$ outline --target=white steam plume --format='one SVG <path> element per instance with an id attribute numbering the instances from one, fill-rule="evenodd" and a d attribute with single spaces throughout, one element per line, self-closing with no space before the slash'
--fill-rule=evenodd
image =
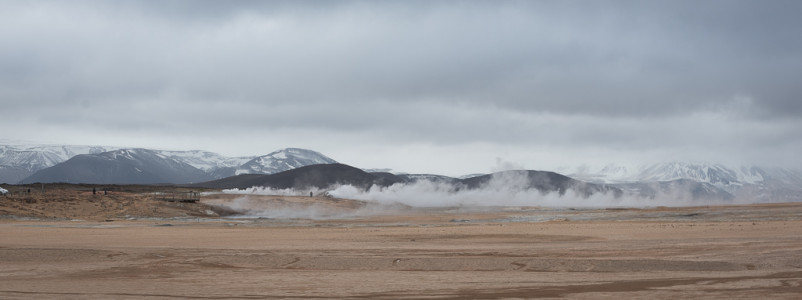
<path id="1" fill-rule="evenodd" d="M 313 195 L 319 195 L 327 191 L 316 187 L 305 189 L 300 190 L 291 188 L 283 189 L 277 189 L 266 187 L 255 186 L 250 188 L 242 189 L 225 189 L 221 191 L 226 194 L 259 195 L 288 196 L 309 196 L 311 192 Z"/>
<path id="2" fill-rule="evenodd" d="M 569 189 L 562 194 L 556 191 L 544 193 L 530 186 L 529 178 L 523 172 L 496 172 L 487 183 L 476 189 L 469 189 L 459 184 L 455 185 L 445 182 L 422 180 L 412 183 L 398 183 L 387 187 L 373 186 L 366 190 L 349 185 L 338 186 L 327 193 L 333 197 L 360 200 L 385 204 L 401 204 L 417 207 L 494 206 L 532 206 L 561 208 L 568 207 L 585 207 L 589 208 L 610 207 L 690 206 L 696 205 L 733 204 L 725 200 L 695 199 L 690 191 L 681 188 L 658 192 L 650 197 L 641 196 L 634 193 L 626 193 L 619 195 L 612 191 L 606 192 L 596 192 L 586 197 L 584 193 Z"/>
<path id="3" fill-rule="evenodd" d="M 303 203 L 283 201 L 276 199 L 265 199 L 254 196 L 244 195 L 221 205 L 242 213 L 244 217 L 257 217 L 275 219 L 339 219 L 364 214 L 361 209 L 351 209 L 340 207 L 336 207 L 322 203 Z"/>
<path id="4" fill-rule="evenodd" d="M 683 191 L 674 191 L 667 193 L 660 193 L 652 197 L 645 197 L 633 195 L 625 195 L 616 197 L 612 192 L 604 193 L 598 192 L 585 197 L 570 189 L 562 195 L 556 192 L 543 193 L 536 189 L 502 189 L 498 187 L 477 189 L 463 189 L 457 190 L 449 184 L 426 181 L 406 184 L 398 183 L 388 187 L 373 186 L 366 191 L 350 185 L 339 186 L 327 193 L 332 196 L 339 198 L 360 200 L 382 204 L 401 204 L 417 207 L 496 206 L 530 206 L 564 208 L 569 207 L 599 208 L 610 207 L 643 207 L 666 206 L 692 206 L 699 205 L 732 204 L 732 202 L 717 200 L 695 200 L 690 193 Z"/>
<path id="5" fill-rule="evenodd" d="M 562 194 L 556 191 L 545 193 L 531 187 L 528 175 L 524 172 L 502 172 L 493 174 L 488 182 L 477 188 L 469 189 L 460 183 L 454 184 L 448 182 L 432 181 L 423 179 L 410 183 L 398 183 L 385 187 L 374 185 L 367 190 L 350 185 L 340 185 L 327 189 L 312 188 L 303 190 L 254 187 L 242 190 L 224 190 L 225 193 L 252 195 L 308 196 L 311 191 L 314 195 L 327 195 L 337 198 L 359 200 L 369 203 L 387 206 L 400 204 L 415 207 L 482 207 L 529 206 L 563 208 L 574 207 L 590 208 L 621 207 L 688 206 L 726 204 L 733 204 L 734 202 L 721 199 L 697 199 L 688 189 L 680 187 L 668 190 L 660 190 L 647 197 L 634 192 L 626 192 L 622 195 L 618 195 L 614 192 L 595 192 L 586 197 L 584 193 L 568 189 Z M 240 208 L 245 209 L 247 205 L 256 205 L 241 199 Z M 271 207 L 275 211 L 282 211 L 281 207 Z"/>

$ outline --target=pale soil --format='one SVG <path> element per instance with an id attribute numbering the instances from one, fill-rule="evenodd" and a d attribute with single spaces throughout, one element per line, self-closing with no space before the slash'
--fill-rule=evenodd
<path id="1" fill-rule="evenodd" d="M 93 221 L 0 219 L 0 299 L 160 299 L 183 298 L 211 299 L 330 298 L 363 299 L 518 299 L 522 298 L 653 299 L 721 298 L 740 299 L 799 299 L 802 295 L 802 204 L 611 210 L 544 210 L 528 208 L 446 209 L 415 209 L 399 207 L 384 211 L 348 200 L 302 197 L 265 197 L 284 206 L 333 208 L 334 214 L 322 214 L 320 219 L 243 219 L 197 218 L 130 220 L 109 214 Z M 224 196 L 203 200 L 209 204 L 221 205 L 236 197 Z"/>
<path id="2" fill-rule="evenodd" d="M 91 188 L 86 189 L 66 188 L 50 188 L 44 193 L 34 188 L 30 193 L 18 192 L 13 196 L 0 197 L 0 216 L 6 217 L 48 219 L 68 219 L 95 220 L 141 218 L 197 217 L 215 217 L 228 212 L 200 203 L 187 203 L 163 201 L 159 199 L 170 195 L 161 195 L 153 192 L 112 191 L 105 193 L 99 189 L 94 195 Z M 183 189 L 163 188 L 171 192 L 184 191 Z"/>

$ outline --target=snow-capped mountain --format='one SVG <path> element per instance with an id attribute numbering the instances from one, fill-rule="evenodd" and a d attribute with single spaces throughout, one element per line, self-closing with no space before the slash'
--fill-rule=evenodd
<path id="1" fill-rule="evenodd" d="M 328 164 L 337 163 L 336 161 L 317 152 L 310 150 L 295 148 L 286 148 L 261 156 L 254 158 L 238 167 L 231 175 L 250 174 L 272 174 L 304 166 L 320 164 Z"/>
<path id="2" fill-rule="evenodd" d="M 77 155 L 84 154 L 94 154 L 119 149 L 115 147 L 97 146 L 60 145 L 5 144 L 5 145 L 0 144 L 0 183 L 16 183 L 23 179 L 40 170 L 50 167 L 67 160 Z"/>
<path id="3" fill-rule="evenodd" d="M 797 171 L 774 168 L 768 168 L 752 166 L 729 167 L 721 164 L 709 163 L 669 162 L 638 166 L 632 166 L 612 164 L 596 169 L 585 167 L 576 168 L 573 172 L 566 170 L 569 176 L 591 182 L 608 183 L 644 182 L 670 181 L 680 179 L 690 179 L 695 181 L 708 183 L 719 186 L 750 184 L 756 184 L 766 181 L 766 176 L 793 182 L 797 182 L 802 173 Z"/>
<path id="4" fill-rule="evenodd" d="M 187 183 L 207 181 L 212 179 L 210 175 L 197 168 L 153 150 L 141 149 L 121 149 L 112 151 L 94 154 L 83 154 L 75 156 L 62 163 L 39 171 L 21 181 L 21 183 L 48 182 L 114 184 L 146 184 L 169 183 Z"/>
<path id="5" fill-rule="evenodd" d="M 155 150 L 149 149 L 123 149 L 112 147 L 89 146 L 21 145 L 0 145 L 0 183 L 61 182 L 104 183 L 183 183 L 217 179 L 240 174 L 271 174 L 309 165 L 336 163 L 334 160 L 314 151 L 294 148 L 289 148 L 276 151 L 264 156 L 254 157 L 228 157 L 212 152 L 198 150 L 186 151 Z M 150 181 L 139 178 L 146 175 L 153 177 Z"/>
<path id="6" fill-rule="evenodd" d="M 611 164 L 598 169 L 586 167 L 577 168 L 572 172 L 567 172 L 571 177 L 590 182 L 612 184 L 617 184 L 659 182 L 668 182 L 680 180 L 692 180 L 699 183 L 708 184 L 734 195 L 738 199 L 765 201 L 802 201 L 802 172 L 795 170 L 754 166 L 744 166 L 732 167 L 719 164 L 709 163 L 668 162 L 639 166 L 632 166 Z"/>
<path id="7" fill-rule="evenodd" d="M 749 167 L 729 168 L 723 165 L 719 164 L 689 163 L 679 162 L 670 162 L 672 163 L 655 164 L 647 167 L 641 170 L 638 175 L 639 181 L 669 181 L 679 179 L 691 179 L 700 182 L 704 182 L 719 186 L 723 186 L 749 184 L 753 184 L 764 181 L 760 168 L 754 167 Z"/>
<path id="8" fill-rule="evenodd" d="M 13 141 L 0 139 L 0 183 L 17 184 L 37 172 L 57 165 L 77 156 L 88 154 L 92 155 L 101 154 L 100 157 L 116 159 L 125 157 L 123 152 L 131 150 L 135 152 L 149 153 L 165 161 L 161 162 L 168 164 L 180 163 L 188 165 L 206 174 L 209 179 L 217 179 L 244 173 L 259 174 L 271 174 L 307 165 L 318 164 L 337 163 L 334 160 L 314 151 L 294 148 L 282 149 L 264 156 L 236 157 L 228 157 L 212 152 L 199 150 L 183 151 L 143 149 L 126 149 L 119 147 L 101 146 L 65 145 L 46 145 L 20 141 Z M 119 153 L 115 150 L 126 150 Z M 135 156 L 133 152 L 129 156 Z M 113 152 L 108 154 L 104 152 Z"/>
<path id="9" fill-rule="evenodd" d="M 255 157 L 226 157 L 216 153 L 201 150 L 181 151 L 176 151 L 156 150 L 162 155 L 188 164 L 205 172 L 212 172 L 218 169 L 225 168 L 235 168 L 240 166 L 254 158 Z"/>
<path id="10" fill-rule="evenodd" d="M 223 178 L 241 174 L 273 174 L 309 165 L 338 163 L 332 159 L 314 151 L 295 148 L 282 149 L 263 156 L 251 157 L 228 157 L 215 153 L 201 150 L 179 151 L 141 149 L 125 149 L 101 146 L 41 145 L 18 143 L 9 143 L 0 139 L 0 183 L 37 182 L 138 183 L 190 183 Z M 645 165 L 612 164 L 596 168 L 585 166 L 577 168 L 563 168 L 556 171 L 582 181 L 607 185 L 641 196 L 652 197 L 668 194 L 684 194 L 693 200 L 702 199 L 717 199 L 750 202 L 802 201 L 802 173 L 798 170 L 752 166 L 740 166 L 736 167 L 712 163 L 669 162 Z M 395 174 L 408 182 L 422 180 L 455 182 L 461 179 L 427 174 Z"/>

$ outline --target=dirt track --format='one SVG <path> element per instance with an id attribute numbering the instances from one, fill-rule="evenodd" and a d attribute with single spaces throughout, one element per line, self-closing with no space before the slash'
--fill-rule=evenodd
<path id="1" fill-rule="evenodd" d="M 597 220 L 534 222 L 488 221 L 514 219 L 537 211 L 458 212 L 441 210 L 419 210 L 393 214 L 322 220 L 233 219 L 181 220 L 174 219 L 102 222 L 0 220 L 0 299 L 175 298 L 228 299 L 303 298 L 400 299 L 630 298 L 683 298 L 798 299 L 802 289 L 802 204 L 777 205 L 600 211 Z M 607 220 L 603 216 L 631 216 L 625 221 Z M 646 221 L 632 216 L 647 216 Z"/>

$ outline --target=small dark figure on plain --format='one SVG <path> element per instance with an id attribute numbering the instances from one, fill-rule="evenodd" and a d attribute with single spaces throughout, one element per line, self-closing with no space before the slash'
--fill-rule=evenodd
<path id="1" fill-rule="evenodd" d="M 107 189 L 105 188 L 102 190 L 104 191 L 104 195 L 107 195 Z"/>
<path id="2" fill-rule="evenodd" d="M 310 197 L 313 197 L 313 192 L 310 191 Z"/>
<path id="3" fill-rule="evenodd" d="M 93 192 L 92 190 L 94 196 L 95 194 L 96 196 L 96 188 L 93 187 Z"/>

